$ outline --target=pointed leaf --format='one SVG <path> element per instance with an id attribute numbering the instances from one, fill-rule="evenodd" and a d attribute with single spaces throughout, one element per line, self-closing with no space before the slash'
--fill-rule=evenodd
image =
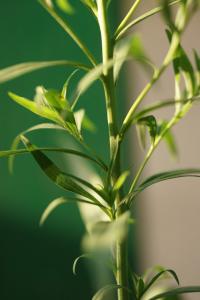
<path id="1" fill-rule="evenodd" d="M 158 128 L 156 119 L 155 118 L 153 115 L 149 115 L 139 119 L 137 122 L 138 129 L 139 133 L 139 135 L 141 142 L 142 145 L 145 149 L 146 143 L 146 128 L 148 129 L 151 139 L 151 143 L 153 144 L 157 135 Z"/>
<path id="2" fill-rule="evenodd" d="M 5 68 L 0 70 L 0 83 L 4 83 L 5 82 L 13 79 L 23 75 L 40 69 L 49 67 L 67 65 L 86 70 L 90 69 L 89 68 L 89 67 L 81 63 L 77 62 L 61 60 L 62 61 L 50 61 L 32 62 L 22 63 Z"/>
<path id="3" fill-rule="evenodd" d="M 116 194 L 124 184 L 126 180 L 130 173 L 129 171 L 124 171 L 118 178 L 114 185 L 113 190 L 114 194 Z"/>
<path id="4" fill-rule="evenodd" d="M 165 134 L 163 138 L 164 138 L 164 142 L 165 140 L 167 147 L 168 145 L 169 152 L 170 152 L 172 156 L 177 157 L 178 153 L 178 151 L 176 143 L 175 138 L 171 130 L 169 128 Z M 166 127 L 168 123 L 167 121 L 162 121 L 158 128 L 158 135 L 164 130 L 165 130 Z"/>

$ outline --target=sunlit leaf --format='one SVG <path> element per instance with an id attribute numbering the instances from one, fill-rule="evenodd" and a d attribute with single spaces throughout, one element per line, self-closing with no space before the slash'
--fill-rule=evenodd
<path id="1" fill-rule="evenodd" d="M 124 184 L 126 180 L 130 173 L 129 171 L 124 171 L 118 178 L 115 183 L 113 188 L 113 192 L 115 193 L 119 191 L 120 189 Z"/>
<path id="2" fill-rule="evenodd" d="M 22 63 L 12 66 L 5 68 L 0 70 L 0 83 L 2 83 L 13 79 L 28 73 L 44 68 L 56 66 L 64 66 L 66 65 L 71 66 L 82 69 L 87 70 L 90 68 L 83 64 L 78 62 L 68 61 L 62 60 L 64 61 L 50 61 L 32 62 Z"/>
<path id="3" fill-rule="evenodd" d="M 59 8 L 63 11 L 68 14 L 72 14 L 74 13 L 74 9 L 70 2 L 68 1 L 70 0 L 56 0 L 56 3 Z"/>
<path id="4" fill-rule="evenodd" d="M 200 291 L 200 286 L 189 286 L 187 287 L 182 287 L 170 290 L 159 294 L 154 296 L 149 299 L 150 300 L 162 299 L 163 298 L 175 296 L 180 294 L 193 293 L 199 293 Z"/>
<path id="5" fill-rule="evenodd" d="M 65 128 L 68 132 L 76 138 L 80 140 L 81 138 L 80 134 L 78 131 L 73 114 L 70 110 L 66 110 L 65 119 L 65 121 L 61 116 L 54 108 L 44 105 L 40 105 L 40 104 L 10 92 L 9 94 L 10 98 L 19 104 L 33 113 L 42 117 L 50 120 Z"/>

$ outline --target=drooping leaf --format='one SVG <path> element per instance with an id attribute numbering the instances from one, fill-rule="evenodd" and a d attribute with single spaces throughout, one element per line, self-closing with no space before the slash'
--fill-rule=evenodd
<path id="1" fill-rule="evenodd" d="M 3 83 L 28 73 L 44 68 L 58 66 L 64 66 L 66 65 L 71 66 L 85 70 L 89 70 L 89 67 L 81 63 L 77 62 L 61 60 L 62 61 L 50 61 L 32 62 L 22 63 L 12 66 L 5 68 L 0 70 L 0 83 Z"/>
<path id="2" fill-rule="evenodd" d="M 199 93 L 200 89 L 200 58 L 197 52 L 194 50 L 194 55 L 196 67 L 197 71 L 196 70 L 196 75 L 197 89 L 197 93 Z"/>
<path id="3" fill-rule="evenodd" d="M 73 7 L 69 1 L 70 0 L 56 0 L 56 3 L 59 8 L 63 11 L 68 14 L 73 14 L 75 12 Z"/>
<path id="4" fill-rule="evenodd" d="M 168 297 L 170 297 L 182 294 L 191 293 L 199 293 L 200 291 L 200 286 L 189 286 L 187 287 L 182 287 L 174 289 L 161 293 L 150 298 L 149 300 L 153 300 L 160 299 Z"/>
<path id="5" fill-rule="evenodd" d="M 74 261 L 72 269 L 73 270 L 73 274 L 76 275 L 77 275 L 76 268 L 77 268 L 77 264 L 80 263 L 78 262 L 84 258 L 91 258 L 91 255 L 89 254 L 83 254 L 79 256 L 74 260 Z"/>
<path id="6" fill-rule="evenodd" d="M 39 225 L 42 226 L 46 221 L 50 214 L 59 206 L 63 204 L 66 204 L 72 202 L 79 202 L 88 204 L 95 205 L 95 203 L 88 201 L 84 199 L 70 197 L 64 198 L 65 197 L 61 197 L 56 199 L 55 199 L 51 202 L 50 203 L 46 208 L 42 214 L 41 219 L 40 217 Z"/>
<path id="7" fill-rule="evenodd" d="M 156 274 L 144 288 L 143 291 L 141 295 L 142 295 L 148 291 L 157 280 L 167 273 L 169 273 L 175 280 L 178 285 L 179 285 L 179 280 L 177 275 L 176 272 L 170 269 L 167 269 L 163 270 Z"/>
<path id="8" fill-rule="evenodd" d="M 71 174 L 68 174 L 59 169 L 42 151 L 38 150 L 35 146 L 31 144 L 29 140 L 23 136 L 21 136 L 22 141 L 33 156 L 36 161 L 42 170 L 47 176 L 48 178 L 52 180 L 55 184 L 64 189 L 80 195 L 98 204 L 101 204 L 94 196 L 81 186 L 82 185 L 95 191 L 95 192 L 99 192 L 96 188 L 86 181 L 82 179 Z"/>
<path id="9" fill-rule="evenodd" d="M 157 122 L 154 116 L 153 115 L 149 115 L 141 118 L 137 120 L 137 125 L 139 137 L 141 144 L 144 149 L 146 148 L 146 129 L 148 129 L 151 139 L 151 144 L 154 144 L 155 139 L 157 135 L 158 129 Z"/>
<path id="10" fill-rule="evenodd" d="M 109 284 L 111 285 L 107 285 L 105 286 L 101 289 L 93 296 L 92 300 L 105 300 L 107 299 L 107 295 L 106 297 L 107 293 L 111 292 L 109 291 L 117 290 L 123 288 L 122 286 L 115 284 Z"/>

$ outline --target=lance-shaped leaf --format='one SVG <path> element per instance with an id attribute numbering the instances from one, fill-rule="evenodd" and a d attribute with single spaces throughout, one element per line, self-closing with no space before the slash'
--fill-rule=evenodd
<path id="1" fill-rule="evenodd" d="M 66 110 L 66 121 L 62 118 L 60 114 L 52 107 L 48 106 L 50 105 L 45 105 L 45 103 L 38 103 L 17 95 L 13 93 L 9 93 L 10 98 L 20 105 L 27 109 L 33 113 L 42 117 L 50 120 L 65 128 L 68 132 L 76 138 L 80 140 L 82 138 L 77 128 L 74 117 L 73 118 L 72 113 L 70 110 Z"/>
<path id="2" fill-rule="evenodd" d="M 152 176 L 151 176 L 145 180 L 136 188 L 135 192 L 136 194 L 142 191 L 152 185 L 160 182 L 172 179 L 180 178 L 185 177 L 200 177 L 200 169 L 196 169 L 194 168 L 192 169 L 182 169 L 169 171 L 156 174 Z"/>
<path id="3" fill-rule="evenodd" d="M 47 176 L 50 179 L 57 185 L 62 188 L 66 190 L 80 195 L 89 199 L 98 204 L 101 204 L 94 196 L 81 186 L 82 185 L 95 191 L 96 192 L 98 192 L 96 188 L 89 183 L 82 179 L 71 174 L 68 174 L 59 169 L 42 151 L 38 150 L 36 146 L 32 145 L 28 139 L 23 136 L 21 136 L 22 141 L 33 156 L 36 161 L 40 167 Z"/>
<path id="4" fill-rule="evenodd" d="M 66 65 L 71 66 L 85 70 L 89 70 L 89 67 L 83 64 L 78 62 L 61 60 L 62 61 L 50 61 L 32 62 L 22 63 L 8 67 L 5 68 L 0 70 L 0 83 L 4 83 L 5 82 L 21 76 L 28 73 L 41 69 L 49 67 L 60 66 L 64 66 Z"/>
<path id="5" fill-rule="evenodd" d="M 194 55 L 196 67 L 197 71 L 196 70 L 196 75 L 197 89 L 197 93 L 199 93 L 200 89 L 200 57 L 196 51 L 194 49 Z"/>
<path id="6" fill-rule="evenodd" d="M 123 288 L 122 286 L 115 284 L 109 284 L 111 285 L 107 285 L 105 286 L 101 289 L 93 296 L 92 300 L 106 300 L 108 295 L 107 294 L 112 291 L 115 290 L 117 290 Z"/>
<path id="7" fill-rule="evenodd" d="M 182 287 L 174 289 L 161 293 L 150 298 L 149 300 L 163 299 L 164 298 L 176 296 L 181 294 L 192 293 L 199 293 L 200 291 L 200 286 L 190 286 L 186 287 Z"/>
<path id="8" fill-rule="evenodd" d="M 115 197 L 118 192 L 123 186 L 126 180 L 130 173 L 129 171 L 124 171 L 117 179 L 113 187 L 113 199 L 114 201 Z"/>
<path id="9" fill-rule="evenodd" d="M 154 143 L 157 133 L 158 129 L 157 122 L 154 116 L 153 115 L 149 115 L 142 118 L 138 119 L 137 124 L 138 133 L 140 141 L 142 148 L 146 149 L 146 129 L 148 129 L 150 136 L 151 140 L 151 144 L 155 144 Z"/>
<path id="10" fill-rule="evenodd" d="M 75 12 L 73 7 L 69 1 L 70 0 L 56 0 L 56 3 L 59 8 L 63 11 L 68 14 L 73 14 Z"/>

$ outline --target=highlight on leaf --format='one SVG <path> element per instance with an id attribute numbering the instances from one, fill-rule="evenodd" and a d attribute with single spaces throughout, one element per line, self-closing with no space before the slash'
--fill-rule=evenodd
<path id="1" fill-rule="evenodd" d="M 68 14 L 74 14 L 75 11 L 69 0 L 55 0 L 58 7 L 64 12 Z"/>

